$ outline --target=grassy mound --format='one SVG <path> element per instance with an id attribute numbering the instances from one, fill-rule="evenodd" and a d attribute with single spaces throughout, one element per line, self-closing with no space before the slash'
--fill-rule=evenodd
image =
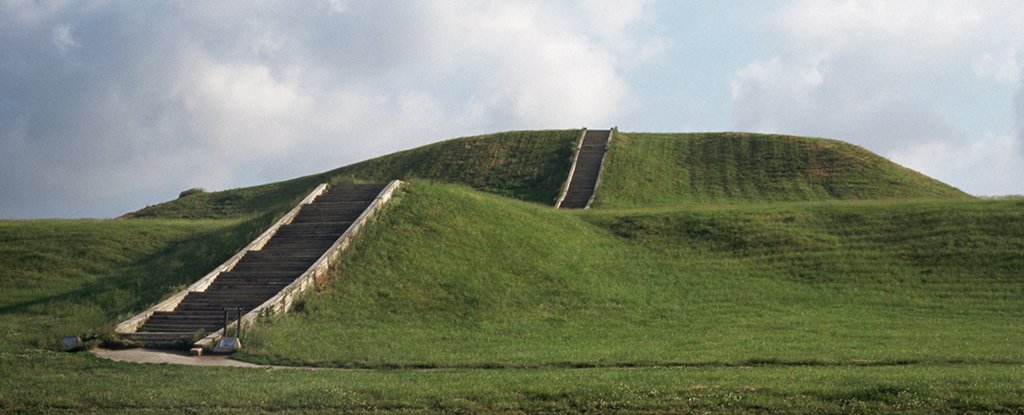
<path id="1" fill-rule="evenodd" d="M 1016 329 L 1024 314 L 1024 200 L 978 200 L 856 147 L 828 140 L 744 134 L 622 135 L 613 145 L 597 202 L 608 210 L 557 211 L 549 207 L 565 177 L 578 131 L 508 133 L 452 140 L 289 181 L 221 192 L 185 191 L 179 199 L 127 215 L 155 220 L 81 221 L 0 221 L 0 392 L 0 413 L 102 412 L 149 413 L 526 412 L 568 413 L 799 412 L 815 413 L 1024 412 L 1024 332 Z M 386 181 L 396 177 L 413 179 L 351 248 L 328 287 L 300 301 L 297 312 L 268 319 L 243 338 L 245 360 L 370 370 L 276 370 L 138 365 L 103 360 L 86 353 L 58 353 L 52 350 L 60 335 L 98 333 L 200 277 L 236 251 L 320 182 Z"/>
<path id="2" fill-rule="evenodd" d="M 557 197 L 571 164 L 575 143 L 581 133 L 577 130 L 529 131 L 508 132 L 449 140 L 365 161 L 320 174 L 265 185 L 215 192 L 195 192 L 165 203 L 151 206 L 124 216 L 130 218 L 227 218 L 286 211 L 320 183 L 384 182 L 396 179 L 422 178 L 467 185 L 479 190 L 539 203 L 552 204 Z"/>
<path id="3" fill-rule="evenodd" d="M 345 367 L 610 367 L 773 364 L 786 365 L 864 365 L 910 363 L 991 362 L 1024 363 L 1024 333 L 1004 329 L 1024 317 L 1024 256 L 1024 210 L 1020 201 L 897 201 L 753 204 L 713 209 L 708 207 L 569 213 L 446 185 L 415 182 L 344 260 L 328 291 L 308 299 L 300 312 L 283 316 L 258 329 L 245 350 L 249 360 Z"/>
<path id="4" fill-rule="evenodd" d="M 662 206 L 699 203 L 726 203 L 756 201 L 791 201 L 845 199 L 967 198 L 966 194 L 945 184 L 891 162 L 860 147 L 838 141 L 814 138 L 743 133 L 710 133 L 664 134 L 625 133 L 616 135 L 611 145 L 594 206 L 600 208 L 622 208 Z"/>
<path id="5" fill-rule="evenodd" d="M 859 199 L 970 198 L 963 192 L 894 163 L 854 145 L 827 139 L 741 133 L 653 134 L 645 133 L 620 133 L 612 143 L 594 208 L 622 208 L 667 206 L 682 204 L 768 201 L 853 200 Z M 216 219 L 246 217 L 270 212 L 283 213 L 319 183 L 377 182 L 415 178 L 467 185 L 477 190 L 548 205 L 556 199 L 570 166 L 579 130 L 552 131 L 516 131 L 449 140 L 368 160 L 324 173 L 258 186 L 216 192 L 186 191 L 177 199 L 124 215 L 128 218 L 165 218 Z"/>

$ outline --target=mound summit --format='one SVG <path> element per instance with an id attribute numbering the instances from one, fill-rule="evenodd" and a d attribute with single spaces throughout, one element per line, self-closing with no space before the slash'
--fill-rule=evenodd
<path id="1" fill-rule="evenodd" d="M 727 132 L 723 133 L 616 133 L 608 151 L 608 156 L 594 204 L 594 208 L 625 208 L 763 201 L 797 201 L 901 199 L 961 199 L 971 197 L 958 189 L 892 162 L 858 146 L 835 140 L 793 136 Z M 318 183 L 385 182 L 394 179 L 423 179 L 466 185 L 476 190 L 553 206 L 571 165 L 580 130 L 556 130 L 552 131 L 516 131 L 453 139 L 375 158 L 319 174 L 264 185 L 214 192 L 200 192 L 126 214 L 125 218 L 175 218 L 206 219 L 248 216 L 287 209 Z"/>

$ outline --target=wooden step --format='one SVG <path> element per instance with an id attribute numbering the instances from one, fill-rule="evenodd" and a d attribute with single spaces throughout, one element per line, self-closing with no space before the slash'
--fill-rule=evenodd
<path id="1" fill-rule="evenodd" d="M 575 161 L 575 167 L 566 192 L 559 207 L 564 208 L 585 208 L 588 202 L 592 199 L 599 177 L 601 165 L 607 145 L 607 141 L 610 136 L 610 130 L 587 130 Z"/>
<path id="2" fill-rule="evenodd" d="M 224 323 L 224 309 L 240 307 L 243 314 L 254 309 L 276 295 L 321 258 L 324 254 L 380 194 L 387 184 L 367 184 L 363 185 L 335 185 L 314 199 L 312 203 L 302 206 L 293 221 L 280 227 L 260 250 L 246 252 L 233 268 L 218 275 L 205 291 L 188 293 L 172 311 L 154 312 L 136 333 L 126 334 L 122 337 L 145 343 L 175 343 L 192 340 L 196 332 L 211 332 L 221 329 Z M 229 313 L 229 321 L 238 318 L 234 310 Z"/>

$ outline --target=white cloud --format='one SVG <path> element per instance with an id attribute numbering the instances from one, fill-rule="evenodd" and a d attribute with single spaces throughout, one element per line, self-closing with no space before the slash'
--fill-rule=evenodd
<path id="1" fill-rule="evenodd" d="M 1015 118 L 1017 130 L 1018 147 L 1024 155 L 1024 83 L 1019 83 L 1017 92 L 1015 98 L 1016 109 Z M 1024 70 L 1022 70 L 1021 78 L 1024 78 Z M 1024 171 L 1024 168 L 1017 171 Z M 1024 194 L 1024 190 L 1020 193 Z"/>
<path id="2" fill-rule="evenodd" d="M 328 9 L 329 9 L 331 13 L 343 13 L 347 11 L 349 7 L 348 1 L 344 0 L 327 0 Z"/>
<path id="3" fill-rule="evenodd" d="M 52 43 L 56 46 L 58 51 L 61 56 L 66 56 L 69 50 L 80 46 L 78 42 L 74 38 L 72 34 L 70 25 L 65 24 L 55 27 L 53 30 Z"/>
<path id="4" fill-rule="evenodd" d="M 0 14 L 0 21 L 6 21 L 9 25 L 14 24 L 28 26 L 32 26 L 37 25 L 44 21 L 49 19 L 65 10 L 72 2 L 60 0 L 0 0 L 0 8 L 4 13 Z"/>
<path id="5" fill-rule="evenodd" d="M 985 135 L 972 142 L 956 143 L 938 141 L 908 146 L 885 155 L 893 160 L 915 170 L 931 172 L 933 177 L 962 189 L 970 187 L 973 195 L 1006 195 L 1008 189 L 1020 189 L 1021 172 L 1024 171 L 1024 147 L 1018 137 L 1013 134 Z"/>
<path id="6" fill-rule="evenodd" d="M 447 6 L 436 17 L 439 25 L 451 28 L 442 43 L 452 45 L 449 60 L 460 63 L 450 71 L 467 72 L 478 78 L 478 85 L 469 104 L 479 108 L 466 108 L 469 113 L 485 113 L 485 117 L 512 127 L 526 125 L 544 126 L 577 125 L 595 123 L 608 124 L 619 110 L 618 101 L 626 98 L 627 87 L 618 70 L 616 45 L 600 43 L 600 39 L 628 37 L 622 30 L 625 24 L 612 31 L 603 26 L 596 26 L 596 33 L 588 31 L 587 18 L 600 12 L 590 9 L 586 13 L 549 6 L 542 2 L 506 3 L 495 3 Z M 617 15 L 613 4 L 602 10 L 605 15 Z"/>
<path id="7" fill-rule="evenodd" d="M 737 72 L 732 81 L 732 98 L 737 129 L 831 137 L 851 141 L 919 168 L 922 172 L 958 183 L 968 192 L 985 193 L 1001 187 L 1016 192 L 1024 191 L 1024 166 L 1021 162 L 1021 136 L 1005 135 L 997 125 L 988 131 L 976 131 L 958 124 L 956 110 L 932 98 L 938 93 L 955 91 L 950 84 L 965 81 L 964 72 L 982 79 L 1019 83 L 1020 65 L 1018 51 L 1024 49 L 1024 37 L 1019 29 L 1024 22 L 1024 9 L 1014 2 L 901 1 L 850 0 L 837 2 L 793 1 L 768 20 L 775 54 L 752 62 Z M 959 157 L 965 157 L 960 163 L 951 162 Z M 1004 152 L 1017 151 L 1010 157 Z"/>
<path id="8" fill-rule="evenodd" d="M 182 189 L 197 186 L 213 189 L 263 183 L 326 170 L 381 154 L 455 136 L 514 129 L 569 128 L 585 125 L 610 125 L 633 98 L 621 71 L 637 55 L 655 56 L 664 41 L 634 34 L 630 28 L 647 17 L 644 2 L 483 2 L 471 1 L 390 3 L 329 1 L 303 8 L 289 2 L 115 3 L 96 2 L 67 7 L 63 3 L 0 0 L 0 145 L 0 176 L 17 178 L 0 183 L 0 216 L 110 216 L 173 197 Z M 74 51 L 75 65 L 66 65 L 58 59 Z M 49 203 L 35 195 L 63 198 L 62 204 Z"/>
<path id="9" fill-rule="evenodd" d="M 976 72 L 979 77 L 992 79 L 1001 82 L 1016 84 L 1020 82 L 1020 75 L 1024 67 L 1024 57 L 1019 49 L 1010 47 L 1001 54 L 997 55 L 986 53 L 974 61 L 974 67 Z"/>

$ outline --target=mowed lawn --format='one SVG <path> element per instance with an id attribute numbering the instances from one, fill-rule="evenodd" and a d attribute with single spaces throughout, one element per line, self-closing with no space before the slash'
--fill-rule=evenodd
<path id="1" fill-rule="evenodd" d="M 147 365 L 111 362 L 83 353 L 26 351 L 1 355 L 0 366 L 0 411 L 7 413 L 201 413 L 205 414 L 306 413 L 738 413 L 790 412 L 838 414 L 913 413 L 931 412 L 948 413 L 1019 413 L 1024 407 L 1023 373 L 1019 366 L 985 364 L 864 367 L 779 366 L 597 369 L 314 370 L 300 369 L 257 369 Z"/>
<path id="2" fill-rule="evenodd" d="M 209 221 L 3 221 L 0 260 L 10 272 L 3 273 L 4 301 L 0 319 L 6 337 L 0 349 L 0 412 L 152 413 L 351 412 L 552 412 L 809 411 L 820 412 L 981 411 L 1012 412 L 1024 410 L 1024 372 L 1019 351 L 1020 276 L 1021 201 L 802 203 L 681 209 L 562 212 L 450 185 L 414 181 L 356 245 L 330 286 L 305 301 L 300 312 L 273 319 L 244 339 L 248 360 L 372 369 L 254 369 L 186 367 L 108 362 L 86 353 L 61 353 L 51 348 L 59 335 L 109 330 L 110 325 L 188 282 L 223 260 L 272 219 Z"/>
<path id="3" fill-rule="evenodd" d="M 292 364 L 364 368 L 421 367 L 613 367 L 772 364 L 795 365 L 855 365 L 937 363 L 988 363 L 1023 364 L 1024 316 L 1024 201 L 989 201 L 818 202 L 567 213 L 452 186 L 414 182 L 344 261 L 328 289 L 306 301 L 300 310 L 258 328 L 244 354 L 247 360 Z"/>
<path id="4" fill-rule="evenodd" d="M 735 203 L 779 201 L 850 200 L 905 199 L 909 198 L 968 199 L 968 195 L 946 184 L 894 163 L 861 147 L 836 140 L 794 136 L 728 132 L 722 133 L 618 133 L 610 145 L 594 206 L 598 208 L 640 208 L 717 203 Z"/>

